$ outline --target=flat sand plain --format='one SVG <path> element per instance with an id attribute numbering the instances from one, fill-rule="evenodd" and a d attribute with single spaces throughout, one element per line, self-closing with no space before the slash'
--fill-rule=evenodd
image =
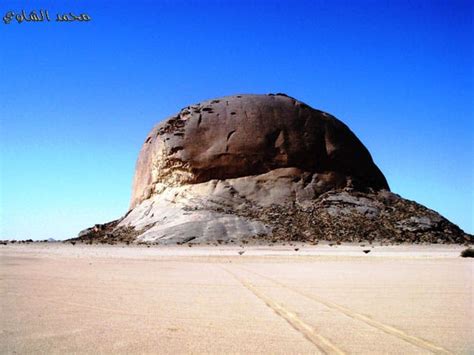
<path id="1" fill-rule="evenodd" d="M 255 353 L 404 354 L 441 353 L 468 354 L 474 352 L 473 319 L 473 261 L 459 257 L 461 246 L 423 246 L 361 247 L 357 245 L 246 247 L 244 255 L 239 255 L 240 247 L 142 247 L 66 245 L 58 243 L 0 246 L 0 353 Z M 370 249 L 371 253 L 363 254 L 362 249 Z"/>

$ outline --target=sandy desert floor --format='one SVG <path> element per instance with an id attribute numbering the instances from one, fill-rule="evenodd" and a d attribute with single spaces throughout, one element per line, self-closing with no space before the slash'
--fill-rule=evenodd
<path id="1" fill-rule="evenodd" d="M 473 353 L 473 261 L 459 257 L 462 246 L 416 246 L 374 247 L 369 254 L 364 254 L 360 246 L 299 246 L 298 252 L 292 247 L 247 247 L 243 255 L 237 254 L 244 249 L 237 247 L 138 247 L 65 245 L 58 243 L 48 244 L 0 246 L 0 353 L 293 353 L 364 354 Z"/>

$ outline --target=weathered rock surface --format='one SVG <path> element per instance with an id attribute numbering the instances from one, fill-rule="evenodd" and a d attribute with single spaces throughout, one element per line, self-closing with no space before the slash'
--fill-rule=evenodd
<path id="1" fill-rule="evenodd" d="M 157 192 L 157 184 L 172 186 L 201 183 L 214 179 L 226 179 L 263 174 L 278 168 L 297 168 L 310 175 L 319 193 L 351 185 L 360 188 L 389 189 L 386 179 L 374 163 L 368 151 L 348 127 L 334 117 L 324 112 L 316 110 L 297 100 L 282 94 L 272 95 L 241 95 L 224 97 L 189 106 L 152 129 L 145 141 L 137 162 L 132 195 L 131 209 Z"/>
<path id="2" fill-rule="evenodd" d="M 104 225 L 98 225 L 82 234 L 78 239 L 87 242 L 141 242 L 166 244 L 181 243 L 209 243 L 213 244 L 228 243 L 304 241 L 315 244 L 320 240 L 339 242 L 428 243 L 471 243 L 473 238 L 434 211 L 412 201 L 407 200 L 386 190 L 361 192 L 350 188 L 329 191 L 310 200 L 305 193 L 303 185 L 293 181 L 280 172 L 275 181 L 269 184 L 267 175 L 223 180 L 213 180 L 203 183 L 169 188 L 143 202 L 121 219 Z"/>
<path id="3" fill-rule="evenodd" d="M 311 108 L 304 103 L 282 94 L 270 95 L 242 95 L 226 97 L 189 106 L 151 130 L 141 150 L 136 166 L 130 210 L 123 218 L 103 225 L 97 225 L 80 233 L 77 241 L 109 243 L 119 242 L 194 243 L 245 243 L 251 240 L 263 242 L 302 241 L 317 243 L 320 239 L 338 242 L 378 241 L 387 242 L 471 243 L 473 238 L 435 212 L 390 192 L 386 179 L 374 163 L 368 151 L 347 126 L 329 114 Z"/>

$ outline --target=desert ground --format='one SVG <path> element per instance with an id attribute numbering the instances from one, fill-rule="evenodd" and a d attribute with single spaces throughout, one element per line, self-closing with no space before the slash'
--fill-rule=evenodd
<path id="1" fill-rule="evenodd" d="M 0 353 L 250 353 L 407 354 L 438 353 L 468 354 L 474 352 L 473 319 L 473 260 L 458 257 L 463 246 L 378 246 L 340 245 L 249 247 L 195 247 L 96 246 L 47 243 L 0 246 Z"/>

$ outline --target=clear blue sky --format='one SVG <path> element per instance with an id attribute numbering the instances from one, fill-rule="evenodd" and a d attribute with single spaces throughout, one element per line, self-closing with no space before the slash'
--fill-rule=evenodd
<path id="1" fill-rule="evenodd" d="M 14 1 L 3 0 L 0 4 L 1 18 L 8 11 L 48 9 L 50 13 L 74 11 L 88 13 L 93 19 L 88 23 L 0 23 L 0 148 L 1 170 L 0 193 L 0 238 L 66 238 L 93 224 L 118 218 L 127 211 L 135 161 L 146 134 L 155 123 L 185 106 L 209 98 L 238 93 L 284 92 L 342 119 L 362 140 L 387 178 L 393 191 L 436 210 L 468 232 L 473 232 L 473 44 L 473 1 L 444 1 L 336 1 L 118 1 L 114 0 Z"/>

